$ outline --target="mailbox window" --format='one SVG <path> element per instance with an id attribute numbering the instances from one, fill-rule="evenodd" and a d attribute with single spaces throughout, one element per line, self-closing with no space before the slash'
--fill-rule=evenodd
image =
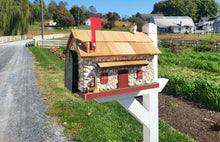
<path id="1" fill-rule="evenodd" d="M 108 73 L 102 73 L 101 75 L 101 79 L 100 83 L 105 84 L 109 83 L 108 82 Z"/>
<path id="2" fill-rule="evenodd" d="M 137 79 L 143 79 L 143 70 L 138 70 L 137 73 Z"/>

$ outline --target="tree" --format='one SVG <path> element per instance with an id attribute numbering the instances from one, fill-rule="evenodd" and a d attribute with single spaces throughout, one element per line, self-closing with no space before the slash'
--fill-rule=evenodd
<path id="1" fill-rule="evenodd" d="M 32 14 L 31 19 L 31 24 L 34 24 L 35 21 L 40 21 L 41 19 L 41 11 L 40 2 L 39 4 L 36 0 L 33 4 L 30 4 L 31 14 Z"/>
<path id="2" fill-rule="evenodd" d="M 62 8 L 64 9 L 59 9 L 55 12 L 57 13 L 53 15 L 53 19 L 56 23 L 57 22 L 58 25 L 62 25 L 62 18 L 67 16 L 71 16 L 70 10 L 69 12 L 66 8 Z"/>
<path id="3" fill-rule="evenodd" d="M 118 13 L 114 12 L 113 13 L 113 17 L 115 21 L 119 21 L 120 19 L 120 15 Z"/>
<path id="4" fill-rule="evenodd" d="M 60 25 L 66 27 L 73 26 L 75 23 L 74 19 L 72 15 L 68 16 L 66 16 L 62 17 Z"/>
<path id="5" fill-rule="evenodd" d="M 89 7 L 88 10 L 90 14 L 90 16 L 94 17 L 97 12 L 96 8 L 92 5 L 92 6 Z"/>
<path id="6" fill-rule="evenodd" d="M 197 12 L 198 14 L 198 18 L 203 17 L 215 17 L 218 12 L 218 3 L 215 2 L 215 0 L 195 0 L 197 5 L 198 5 L 198 12 Z"/>
<path id="7" fill-rule="evenodd" d="M 144 20 L 144 19 L 140 13 L 138 11 L 135 16 L 136 17 L 141 19 Z"/>
<path id="8" fill-rule="evenodd" d="M 119 13 L 118 15 L 116 12 L 111 13 L 113 12 L 109 12 L 105 15 L 107 20 L 108 21 L 103 22 L 103 27 L 106 29 L 112 29 L 115 25 L 115 21 L 120 19 Z"/>
<path id="9" fill-rule="evenodd" d="M 82 5 L 80 8 L 78 5 L 73 5 L 71 9 L 70 10 L 71 13 L 75 20 L 75 25 L 77 25 L 77 26 L 81 24 L 84 24 L 85 20 L 89 18 L 90 17 L 89 14 L 90 16 L 89 12 L 88 12 L 86 7 Z"/>
<path id="10" fill-rule="evenodd" d="M 59 8 L 63 9 L 66 8 L 67 5 L 68 7 L 68 3 L 66 2 L 60 1 L 59 4 Z"/>
<path id="11" fill-rule="evenodd" d="M 76 5 L 72 6 L 72 8 L 70 10 L 70 12 L 74 18 L 76 23 L 75 23 L 77 26 L 83 22 L 81 21 L 82 15 L 82 11 L 78 5 Z"/>
<path id="12" fill-rule="evenodd" d="M 214 1 L 216 0 L 165 0 L 154 4 L 154 8 L 152 12 L 152 14 L 157 13 L 162 13 L 167 16 L 190 16 L 194 21 L 195 22 L 199 21 L 201 17 L 213 17 L 217 14 L 218 10 L 218 4 Z"/>
<path id="13" fill-rule="evenodd" d="M 51 13 L 53 17 L 54 12 L 55 14 L 56 12 L 59 8 L 59 6 L 53 1 L 51 1 L 48 6 L 48 10 L 50 14 Z"/>
<path id="14" fill-rule="evenodd" d="M 27 0 L 5 0 L 0 0 L 1 5 L 0 6 L 0 18 L 1 16 L 0 25 L 0 30 L 5 34 L 3 35 L 8 35 L 17 34 L 18 31 L 21 31 L 21 34 L 23 34 L 27 33 L 29 24 L 30 24 L 31 18 L 31 14 L 30 7 L 31 3 Z"/>
<path id="15" fill-rule="evenodd" d="M 144 25 L 144 21 L 143 18 L 139 12 L 137 13 L 136 14 L 136 15 L 131 18 L 130 21 L 133 23 L 137 24 L 137 29 L 138 31 L 142 31 L 142 26 Z"/>

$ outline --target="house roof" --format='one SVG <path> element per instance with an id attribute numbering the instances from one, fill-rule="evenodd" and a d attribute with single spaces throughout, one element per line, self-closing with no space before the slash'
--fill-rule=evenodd
<path id="1" fill-rule="evenodd" d="M 85 47 L 82 43 L 91 41 L 91 31 L 89 30 L 75 30 L 75 29 L 71 31 L 71 33 L 70 37 L 68 41 L 66 50 L 70 49 L 71 44 L 72 46 L 73 40 L 74 40 L 78 42 L 77 47 L 79 51 L 81 57 L 102 57 L 123 56 L 129 56 L 150 55 L 156 55 L 161 54 L 161 53 L 150 38 L 149 38 L 147 34 L 140 32 L 135 33 L 137 34 L 133 34 L 129 32 L 115 31 L 96 31 L 96 48 L 95 52 L 91 52 L 91 53 L 86 52 Z"/>
<path id="2" fill-rule="evenodd" d="M 141 16 L 145 19 L 149 19 L 153 17 L 154 16 L 165 16 L 162 14 L 141 14 Z"/>
<path id="3" fill-rule="evenodd" d="M 149 64 L 149 61 L 145 60 L 137 60 L 133 61 L 121 61 L 109 62 L 105 62 L 97 63 L 97 64 L 99 68 L 107 68 L 114 67 L 129 66 L 134 66 L 141 65 L 145 65 Z"/>
<path id="4" fill-rule="evenodd" d="M 194 23 L 192 19 L 188 16 L 153 16 L 151 20 L 151 22 L 155 23 L 158 27 L 163 28 L 171 27 L 182 26 L 187 26 L 194 27 Z"/>
<path id="5" fill-rule="evenodd" d="M 201 20 L 210 21 L 216 20 L 214 19 L 217 17 L 202 17 Z"/>

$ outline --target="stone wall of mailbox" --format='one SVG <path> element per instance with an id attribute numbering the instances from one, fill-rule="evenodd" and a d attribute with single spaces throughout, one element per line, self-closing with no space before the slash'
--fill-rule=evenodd
<path id="1" fill-rule="evenodd" d="M 79 78 L 78 87 L 80 91 L 85 92 L 87 87 L 92 87 L 90 86 L 94 85 L 94 81 L 95 75 L 97 78 L 97 91 L 108 90 L 117 88 L 118 80 L 118 71 L 121 70 L 128 70 L 128 76 L 129 86 L 140 85 L 148 83 L 152 83 L 154 79 L 154 73 L 153 64 L 152 59 L 153 61 L 153 56 L 139 56 L 127 57 L 129 56 L 124 57 L 120 57 L 102 58 L 82 58 L 78 55 L 79 76 Z M 124 61 L 133 61 L 135 60 L 146 60 L 150 62 L 150 64 L 143 66 L 123 67 L 100 69 L 97 67 L 97 63 L 100 62 Z M 103 73 L 108 73 L 108 83 L 104 84 L 100 83 L 100 75 Z M 137 79 L 137 73 L 138 69 L 143 71 L 143 79 Z M 77 52 L 78 52 L 77 48 L 76 43 L 73 43 L 71 49 L 76 51 Z"/>

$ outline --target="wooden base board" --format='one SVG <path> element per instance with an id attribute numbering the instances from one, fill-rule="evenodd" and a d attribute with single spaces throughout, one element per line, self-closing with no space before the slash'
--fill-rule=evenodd
<path id="1" fill-rule="evenodd" d="M 93 93 L 88 93 L 78 92 L 78 95 L 82 97 L 85 100 L 93 99 L 98 98 L 110 96 L 122 94 L 133 92 L 144 90 L 148 89 L 159 88 L 159 83 L 155 82 L 154 84 L 145 85 L 132 87 L 128 87 L 114 90 L 99 92 Z"/>

